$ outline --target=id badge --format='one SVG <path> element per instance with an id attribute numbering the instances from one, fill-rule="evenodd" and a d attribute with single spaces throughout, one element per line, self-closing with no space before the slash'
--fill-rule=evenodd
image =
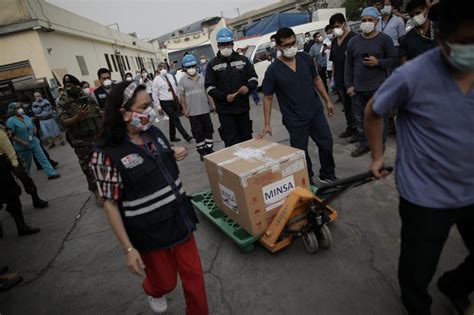
<path id="1" fill-rule="evenodd" d="M 31 140 L 32 142 L 33 138 L 30 134 L 29 139 L 30 142 Z"/>

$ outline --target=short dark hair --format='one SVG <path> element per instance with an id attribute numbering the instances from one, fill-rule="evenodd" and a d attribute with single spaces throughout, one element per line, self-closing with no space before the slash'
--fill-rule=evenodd
<path id="1" fill-rule="evenodd" d="M 442 37 L 446 37 L 458 31 L 461 24 L 468 22 L 474 22 L 474 17 L 471 10 L 459 10 L 466 3 L 462 0 L 441 0 L 438 4 L 434 5 L 430 10 L 436 11 L 439 24 L 439 31 Z"/>
<path id="2" fill-rule="evenodd" d="M 270 40 L 275 39 L 276 41 L 276 34 L 272 34 L 274 35 L 271 35 Z"/>
<path id="3" fill-rule="evenodd" d="M 310 32 L 308 32 L 304 33 L 305 37 L 307 35 L 310 35 Z"/>
<path id="4" fill-rule="evenodd" d="M 327 33 L 331 28 L 331 27 L 329 24 L 325 26 L 325 32 Z"/>
<path id="5" fill-rule="evenodd" d="M 330 17 L 329 24 L 332 28 L 336 22 L 342 24 L 346 22 L 346 20 L 343 14 L 341 13 L 336 13 Z"/>
<path id="6" fill-rule="evenodd" d="M 411 1 L 407 3 L 406 8 L 406 12 L 409 13 L 419 7 L 426 7 L 426 1 L 424 0 L 411 0 Z"/>
<path id="7" fill-rule="evenodd" d="M 275 39 L 276 39 L 276 43 L 277 45 L 281 45 L 282 41 L 282 39 L 289 38 L 292 36 L 296 36 L 295 35 L 294 31 L 290 28 L 286 27 L 282 27 L 284 28 L 281 28 L 277 31 Z"/>
<path id="8" fill-rule="evenodd" d="M 313 35 L 313 37 L 314 39 L 318 37 L 319 34 L 320 36 L 320 32 L 315 32 Z"/>
<path id="9" fill-rule="evenodd" d="M 102 74 L 109 73 L 107 74 L 111 74 L 111 72 L 106 68 L 100 68 L 97 73 L 98 78 L 100 78 Z"/>

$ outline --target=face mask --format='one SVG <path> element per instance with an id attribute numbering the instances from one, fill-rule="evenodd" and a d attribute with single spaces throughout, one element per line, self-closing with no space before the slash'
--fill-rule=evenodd
<path id="1" fill-rule="evenodd" d="M 162 69 L 161 71 L 160 69 L 160 75 L 165 76 L 167 75 L 167 70 L 166 69 Z"/>
<path id="2" fill-rule="evenodd" d="M 233 51 L 233 49 L 231 48 L 223 48 L 219 49 L 222 56 L 227 57 L 231 56 Z"/>
<path id="3" fill-rule="evenodd" d="M 145 72 L 143 74 L 142 72 L 142 77 L 145 77 L 149 74 Z"/>
<path id="4" fill-rule="evenodd" d="M 342 27 L 340 28 L 335 28 L 333 31 L 335 36 L 338 37 L 342 36 L 344 32 L 342 28 Z"/>
<path id="5" fill-rule="evenodd" d="M 276 42 L 272 41 L 270 43 L 270 48 L 274 48 L 276 46 Z"/>
<path id="6" fill-rule="evenodd" d="M 200 59 L 200 63 L 203 64 L 205 64 L 207 60 L 205 59 Z"/>
<path id="7" fill-rule="evenodd" d="M 138 112 L 132 112 L 132 117 L 130 123 L 132 125 L 138 129 L 144 131 L 148 130 L 151 127 L 153 122 L 156 118 L 156 114 L 152 107 L 148 107 L 146 110 L 140 113 Z"/>
<path id="8" fill-rule="evenodd" d="M 420 26 L 424 24 L 427 18 L 426 13 L 426 11 L 423 12 L 419 14 L 414 16 L 413 19 L 414 23 L 416 26 Z"/>
<path id="9" fill-rule="evenodd" d="M 310 38 L 311 37 L 305 37 L 305 42 L 309 42 Z"/>
<path id="10" fill-rule="evenodd" d="M 193 76 L 195 75 L 197 71 L 196 68 L 190 68 L 186 70 L 186 71 L 188 75 Z"/>
<path id="11" fill-rule="evenodd" d="M 42 99 L 43 98 L 39 97 L 35 99 L 38 101 L 42 101 Z"/>
<path id="12" fill-rule="evenodd" d="M 108 79 L 104 81 L 103 84 L 104 88 L 110 88 L 112 85 L 112 81 L 109 79 Z"/>
<path id="13" fill-rule="evenodd" d="M 76 86 L 73 86 L 67 89 L 67 94 L 71 96 L 76 97 L 80 96 L 80 92 L 81 90 L 80 88 Z"/>
<path id="14" fill-rule="evenodd" d="M 474 44 L 453 44 L 447 43 L 450 49 L 450 52 L 448 56 L 448 59 L 453 66 L 457 69 L 463 72 L 469 72 L 474 70 Z"/>
<path id="15" fill-rule="evenodd" d="M 375 27 L 375 23 L 371 22 L 362 22 L 360 25 L 360 29 L 361 29 L 363 33 L 368 34 L 372 32 L 373 31 Z"/>
<path id="16" fill-rule="evenodd" d="M 24 111 L 23 108 L 19 108 L 18 107 L 17 112 L 19 115 L 24 115 Z"/>
<path id="17" fill-rule="evenodd" d="M 84 95 L 88 95 L 89 93 L 89 88 L 85 88 L 82 90 Z"/>
<path id="18" fill-rule="evenodd" d="M 327 35 L 327 38 L 331 40 L 334 38 L 334 34 L 331 33 Z"/>
<path id="19" fill-rule="evenodd" d="M 319 36 L 318 39 L 319 42 L 322 42 L 323 41 L 323 37 L 321 36 Z"/>
<path id="20" fill-rule="evenodd" d="M 287 58 L 293 58 L 297 54 L 298 48 L 294 46 L 291 47 L 283 49 L 283 55 Z"/>
<path id="21" fill-rule="evenodd" d="M 132 81 L 133 80 L 132 77 L 128 76 L 126 77 L 126 81 Z"/>
<path id="22" fill-rule="evenodd" d="M 382 15 L 390 15 L 392 11 L 392 6 L 390 5 L 386 5 L 380 10 L 382 11 L 380 11 Z"/>

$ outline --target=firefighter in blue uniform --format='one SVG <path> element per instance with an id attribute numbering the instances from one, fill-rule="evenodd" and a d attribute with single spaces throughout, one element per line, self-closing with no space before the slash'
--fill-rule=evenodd
<path id="1" fill-rule="evenodd" d="M 258 79 L 254 69 L 247 57 L 240 55 L 233 50 L 233 33 L 227 28 L 221 28 L 216 35 L 216 39 L 219 50 L 216 57 L 209 62 L 206 68 L 205 83 L 206 92 L 212 97 L 215 103 L 220 124 L 219 133 L 227 148 L 228 147 L 252 138 L 252 122 L 249 116 L 250 107 L 249 104 L 249 92 L 257 87 L 258 83 Z"/>

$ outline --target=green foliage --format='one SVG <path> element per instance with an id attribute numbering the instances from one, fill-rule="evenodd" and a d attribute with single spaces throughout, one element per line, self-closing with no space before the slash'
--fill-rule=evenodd
<path id="1" fill-rule="evenodd" d="M 350 21 L 356 21 L 360 20 L 361 9 L 369 5 L 374 5 L 372 4 L 378 1 L 362 0 L 345 0 L 343 4 L 342 3 L 342 7 L 346 8 L 346 18 Z"/>

